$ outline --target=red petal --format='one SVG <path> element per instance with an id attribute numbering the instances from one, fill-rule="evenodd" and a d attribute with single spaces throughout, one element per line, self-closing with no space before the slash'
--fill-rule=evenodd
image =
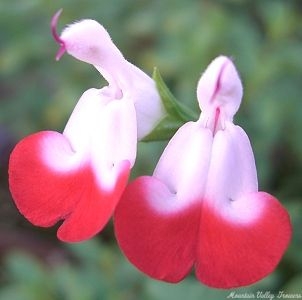
<path id="1" fill-rule="evenodd" d="M 199 236 L 200 240 L 197 253 L 196 275 L 200 281 L 209 286 L 219 288 L 232 288 L 251 284 L 263 278 L 273 271 L 284 253 L 289 243 L 291 236 L 291 227 L 288 213 L 274 197 L 264 192 L 254 193 L 249 195 L 253 201 L 264 203 L 261 215 L 257 219 L 250 223 L 235 223 L 222 217 L 211 208 L 206 205 L 203 206 L 202 211 Z"/>
<path id="2" fill-rule="evenodd" d="M 194 263 L 197 239 L 196 239 L 199 226 L 200 207 L 200 203 L 172 213 L 164 210 L 160 211 L 149 204 L 158 200 L 162 201 L 163 207 L 170 201 L 177 201 L 175 195 L 171 194 L 167 187 L 158 180 L 152 177 L 140 177 L 129 185 L 126 189 L 115 211 L 114 217 L 116 237 L 121 248 L 130 261 L 142 271 L 152 277 L 158 279 L 170 282 L 177 282 L 183 279 L 190 271 Z"/>
<path id="3" fill-rule="evenodd" d="M 67 219 L 58 230 L 58 237 L 62 240 L 72 242 L 90 238 L 103 228 L 110 217 L 125 186 L 129 175 L 129 163 L 125 162 L 121 168 L 121 172 L 116 187 L 113 191 L 105 191 L 96 180 L 89 162 L 71 162 L 74 153 L 67 139 L 60 133 L 49 131 L 44 131 L 27 137 L 17 144 L 10 157 L 9 172 L 9 185 L 14 200 L 21 213 L 33 224 L 46 227 L 51 226 L 61 219 Z M 49 164 L 53 159 L 58 167 L 59 162 L 63 167 L 59 170 Z M 46 158 L 43 149 L 47 149 L 50 159 Z"/>
<path id="4" fill-rule="evenodd" d="M 83 178 L 81 179 L 82 193 L 80 201 L 72 212 L 70 216 L 68 216 L 58 231 L 58 238 L 64 241 L 75 242 L 90 238 L 99 232 L 105 226 L 112 215 L 115 208 L 127 183 L 130 171 L 130 165 L 129 161 L 123 161 L 120 166 L 121 172 L 117 179 L 117 183 L 113 191 L 106 191 L 101 189 L 95 181 L 95 179 L 91 173 L 83 174 Z"/>

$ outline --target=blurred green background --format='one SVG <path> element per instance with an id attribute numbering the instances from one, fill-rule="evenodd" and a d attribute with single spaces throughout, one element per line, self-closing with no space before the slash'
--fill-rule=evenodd
<path id="1" fill-rule="evenodd" d="M 0 300 L 66 300 L 93 300 L 101 299 L 130 300 L 135 299 L 158 300 L 225 299 L 230 292 L 208 288 L 197 282 L 192 274 L 178 285 L 162 283 L 149 279 L 130 265 L 117 248 L 111 224 L 98 236 L 91 241 L 79 244 L 63 244 L 55 238 L 56 228 L 42 229 L 34 227 L 21 216 L 13 205 L 7 186 L 7 160 L 13 145 L 26 135 L 43 129 L 62 130 L 72 109 L 82 93 L 90 87 L 98 87 L 105 82 L 93 68 L 66 55 L 59 62 L 55 62 L 54 57 L 58 47 L 51 38 L 49 23 L 52 15 L 60 8 L 64 9 L 59 25 L 59 31 L 68 23 L 84 18 L 96 19 L 105 26 L 125 57 L 150 75 L 156 65 L 166 82 L 179 100 L 196 109 L 196 85 L 201 73 L 213 58 L 221 53 L 233 57 L 244 83 L 244 99 L 235 121 L 243 127 L 251 139 L 257 163 L 260 188 L 277 196 L 290 213 L 294 228 L 293 240 L 281 263 L 274 273 L 255 285 L 237 290 L 242 294 L 259 291 L 302 293 L 302 107 L 301 103 L 302 79 L 302 1 L 256 0 L 211 1 L 201 0 L 65 0 L 59 1 L 33 0 L 23 1 L 0 1 L 0 227 Z M 133 176 L 151 173 L 164 146 L 165 142 L 139 143 L 139 153 Z"/>

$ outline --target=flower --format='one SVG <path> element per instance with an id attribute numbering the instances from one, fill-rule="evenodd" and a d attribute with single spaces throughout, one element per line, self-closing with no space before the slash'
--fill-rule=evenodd
<path id="1" fill-rule="evenodd" d="M 108 82 L 108 86 L 98 89 L 89 89 L 82 95 L 70 117 L 62 134 L 54 131 L 43 131 L 30 135 L 19 142 L 11 153 L 9 165 L 9 186 L 14 202 L 21 213 L 33 224 L 47 227 L 64 220 L 57 233 L 59 239 L 70 242 L 81 241 L 92 237 L 103 228 L 111 216 L 127 183 L 130 171 L 135 161 L 137 140 L 150 132 L 161 117 L 163 111 L 153 80 L 136 67 L 128 62 L 112 42 L 108 33 L 100 24 L 93 20 L 84 20 L 68 26 L 59 37 L 55 29 L 61 10 L 54 15 L 51 24 L 54 38 L 61 46 L 56 58 L 59 59 L 65 51 L 76 58 L 94 65 Z"/>
<path id="2" fill-rule="evenodd" d="M 114 213 L 115 232 L 122 251 L 135 266 L 153 278 L 170 282 L 179 282 L 194 268 L 199 281 L 209 286 L 219 288 L 232 288 L 251 284 L 261 279 L 273 271 L 287 248 L 291 237 L 291 226 L 288 213 L 272 195 L 258 191 L 257 175 L 253 153 L 248 137 L 242 128 L 233 124 L 233 117 L 239 107 L 242 96 L 242 85 L 232 61 L 228 57 L 220 56 L 212 62 L 199 80 L 197 91 L 197 96 L 202 112 L 197 122 L 188 122 L 179 129 L 167 145 L 154 171 L 153 176 L 143 176 L 136 179 L 128 185 Z"/>

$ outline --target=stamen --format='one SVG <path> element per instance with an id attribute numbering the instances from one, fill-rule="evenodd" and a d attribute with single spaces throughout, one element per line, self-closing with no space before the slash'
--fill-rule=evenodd
<path id="1" fill-rule="evenodd" d="M 58 21 L 63 9 L 59 9 L 54 15 L 51 20 L 51 31 L 54 39 L 60 46 L 60 48 L 57 53 L 55 58 L 56 58 L 57 62 L 60 59 L 65 52 L 66 51 L 64 42 L 60 37 L 57 32 L 57 25 Z"/>
<path id="2" fill-rule="evenodd" d="M 61 40 L 61 39 L 59 35 L 58 36 L 57 31 L 56 29 L 58 21 L 63 9 L 61 9 L 57 11 L 53 16 L 51 20 L 51 30 L 53 37 L 57 43 L 61 45 L 65 43 Z"/>

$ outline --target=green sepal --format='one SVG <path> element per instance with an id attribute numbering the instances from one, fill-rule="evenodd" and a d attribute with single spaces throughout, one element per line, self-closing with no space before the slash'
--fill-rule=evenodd
<path id="1" fill-rule="evenodd" d="M 166 114 L 153 130 L 147 136 L 142 139 L 143 142 L 152 141 L 167 140 L 171 138 L 179 128 L 185 123 L 191 121 L 197 120 L 198 116 L 186 106 L 179 102 L 178 102 L 165 83 L 162 78 L 158 69 L 154 68 L 153 76 L 153 80 L 154 80 L 166 113 Z"/>

